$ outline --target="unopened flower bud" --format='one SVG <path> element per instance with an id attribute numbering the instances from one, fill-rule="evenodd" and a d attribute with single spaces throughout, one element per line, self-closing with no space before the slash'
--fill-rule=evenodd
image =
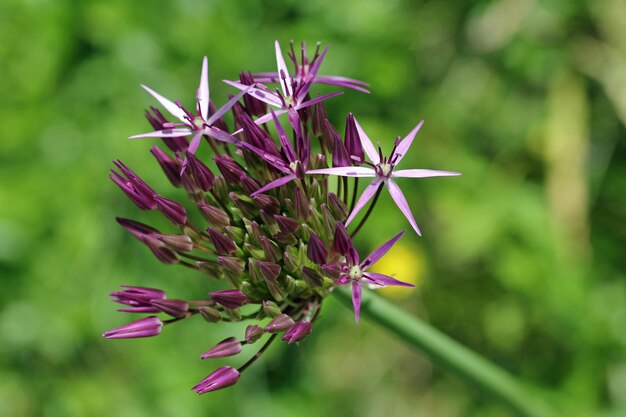
<path id="1" fill-rule="evenodd" d="M 122 286 L 123 290 L 122 291 L 112 292 L 109 294 L 113 299 L 112 301 L 129 306 L 119 310 L 125 312 L 139 312 L 143 313 L 152 312 L 158 312 L 159 310 L 150 303 L 151 300 L 158 299 L 165 299 L 166 295 L 163 291 L 156 289 L 144 287 L 130 286 Z"/>
<path id="2" fill-rule="evenodd" d="M 307 321 L 299 321 L 289 330 L 285 333 L 281 339 L 282 341 L 286 341 L 290 344 L 297 342 L 303 341 L 311 332 L 312 323 Z"/>
<path id="3" fill-rule="evenodd" d="M 326 263 L 327 255 L 327 251 L 324 244 L 318 236 L 312 231 L 307 247 L 307 255 L 309 259 L 319 265 L 322 265 Z"/>
<path id="4" fill-rule="evenodd" d="M 347 209 L 345 205 L 341 199 L 337 195 L 333 193 L 328 193 L 328 206 L 334 218 L 339 221 L 344 221 L 347 217 Z"/>
<path id="5" fill-rule="evenodd" d="M 286 314 L 281 314 L 276 317 L 269 323 L 265 326 L 265 331 L 269 333 L 278 333 L 289 329 L 295 325 L 295 323 L 291 317 Z"/>
<path id="6" fill-rule="evenodd" d="M 200 202 L 196 204 L 200 209 L 205 218 L 215 227 L 220 229 L 230 224 L 230 219 L 227 213 L 221 209 L 217 207 L 208 204 L 204 202 Z"/>
<path id="7" fill-rule="evenodd" d="M 287 252 L 286 251 L 283 255 L 283 261 L 285 268 L 287 271 L 292 273 L 298 270 L 300 265 L 299 264 L 297 260 L 297 257 Z"/>
<path id="8" fill-rule="evenodd" d="M 322 274 L 318 271 L 308 267 L 302 266 L 301 273 L 302 277 L 308 286 L 313 289 L 317 289 L 322 288 L 323 284 L 323 278 Z"/>
<path id="9" fill-rule="evenodd" d="M 191 177 L 196 188 L 206 192 L 212 189 L 215 180 L 215 176 L 206 165 L 205 165 L 191 153 L 186 153 L 187 163 L 187 168 L 186 173 Z"/>
<path id="10" fill-rule="evenodd" d="M 261 303 L 263 304 L 262 305 L 263 311 L 267 317 L 274 318 L 281 314 L 282 312 L 278 305 L 274 302 L 270 300 L 266 300 Z"/>
<path id="11" fill-rule="evenodd" d="M 282 258 L 282 254 L 278 246 L 268 238 L 264 236 L 261 236 L 260 241 L 262 247 L 265 255 L 265 259 L 269 261 L 274 263 L 279 262 Z"/>
<path id="12" fill-rule="evenodd" d="M 199 270 L 209 277 L 216 279 L 220 279 L 220 275 L 222 271 L 219 266 L 215 262 L 197 261 L 196 266 Z"/>
<path id="13" fill-rule="evenodd" d="M 241 374 L 235 369 L 228 366 L 222 366 L 208 376 L 195 386 L 192 388 L 196 393 L 201 394 L 225 388 L 234 385 L 238 380 Z"/>
<path id="14" fill-rule="evenodd" d="M 153 198 L 156 204 L 156 208 L 169 220 L 176 225 L 185 225 L 187 218 L 186 209 L 180 204 L 176 202 L 157 195 Z"/>
<path id="15" fill-rule="evenodd" d="M 138 338 L 155 336 L 160 334 L 163 324 L 159 318 L 155 316 L 151 316 L 137 320 L 112 330 L 108 331 L 103 334 L 104 337 L 109 339 L 126 338 Z"/>
<path id="16" fill-rule="evenodd" d="M 245 304 L 249 301 L 247 297 L 239 290 L 221 290 L 209 293 L 209 296 L 216 302 L 225 307 L 229 309 L 234 309 L 239 307 Z"/>
<path id="17" fill-rule="evenodd" d="M 265 332 L 263 328 L 257 325 L 250 325 L 246 327 L 245 333 L 245 337 L 246 343 L 251 344 L 255 342 L 262 337 Z"/>
<path id="18" fill-rule="evenodd" d="M 202 306 L 198 308 L 198 309 L 201 315 L 206 321 L 211 323 L 215 323 L 219 322 L 222 318 L 220 311 L 219 311 L 214 308 L 207 306 Z"/>
<path id="19" fill-rule="evenodd" d="M 159 234 L 156 238 L 172 249 L 176 251 L 187 252 L 193 250 L 193 243 L 191 239 L 188 235 L 174 234 Z"/>
<path id="20" fill-rule="evenodd" d="M 293 219 L 289 217 L 281 215 L 275 215 L 274 217 L 279 227 L 282 232 L 287 234 L 291 234 L 295 233 L 298 228 L 300 227 L 300 223 Z"/>
<path id="21" fill-rule="evenodd" d="M 180 171 L 181 168 L 179 163 L 160 148 L 157 146 L 153 146 L 150 150 L 154 156 L 172 185 L 179 188 L 181 184 Z"/>
<path id="22" fill-rule="evenodd" d="M 151 300 L 151 304 L 156 307 L 162 312 L 174 317 L 182 317 L 186 315 L 188 311 L 189 306 L 187 302 L 183 300 L 175 299 L 157 299 L 155 300 Z"/>
<path id="23" fill-rule="evenodd" d="M 202 355 L 201 354 L 201 359 L 214 358 L 226 357 L 235 355 L 240 353 L 242 349 L 241 342 L 237 338 L 233 337 L 228 338 L 223 340 Z"/>
<path id="24" fill-rule="evenodd" d="M 222 234 L 211 228 L 207 228 L 206 230 L 209 234 L 215 248 L 216 252 L 220 255 L 227 255 L 231 254 L 235 252 L 237 248 L 234 241 L 230 238 Z"/>
<path id="25" fill-rule="evenodd" d="M 227 226 L 226 225 L 225 230 L 228 235 L 235 243 L 240 245 L 244 242 L 245 236 L 245 230 L 242 229 L 234 226 Z"/>
<path id="26" fill-rule="evenodd" d="M 360 164 L 364 161 L 364 154 L 360 138 L 358 132 L 353 114 L 349 113 L 346 123 L 345 138 L 345 147 L 348 153 L 352 157 L 356 157 L 356 162 Z"/>

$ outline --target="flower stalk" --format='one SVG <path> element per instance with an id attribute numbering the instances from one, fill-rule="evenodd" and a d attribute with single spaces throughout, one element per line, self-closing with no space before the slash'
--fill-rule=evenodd
<path id="1" fill-rule="evenodd" d="M 559 414 L 546 404 L 525 385 L 503 369 L 484 358 L 415 316 L 408 313 L 370 291 L 362 294 L 361 316 L 378 324 L 412 347 L 422 352 L 436 364 L 462 378 L 472 385 L 478 387 L 493 397 L 506 403 L 521 416 L 528 417 L 559 417 Z M 352 298 L 350 292 L 343 288 L 337 288 L 331 293 L 348 308 L 352 308 Z"/>

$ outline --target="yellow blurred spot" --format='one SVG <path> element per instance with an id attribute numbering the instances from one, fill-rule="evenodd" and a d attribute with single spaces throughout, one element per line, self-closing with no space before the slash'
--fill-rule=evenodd
<path id="1" fill-rule="evenodd" d="M 417 289 L 423 282 L 425 266 L 424 257 L 422 250 L 412 245 L 399 242 L 393 246 L 391 250 L 372 267 L 371 271 L 388 275 L 402 281 L 414 284 Z M 398 299 L 407 297 L 413 293 L 414 289 L 403 287 L 390 286 L 378 289 L 377 291 L 390 298 Z"/>

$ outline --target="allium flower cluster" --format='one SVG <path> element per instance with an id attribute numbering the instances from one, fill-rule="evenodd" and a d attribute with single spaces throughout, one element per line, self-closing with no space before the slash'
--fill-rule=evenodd
<path id="1" fill-rule="evenodd" d="M 149 315 L 104 333 L 107 339 L 158 336 L 166 325 L 196 316 L 202 317 L 207 323 L 250 321 L 243 335 L 229 337 L 201 354 L 201 359 L 217 358 L 241 354 L 243 345 L 251 345 L 265 339 L 259 350 L 237 369 L 227 366 L 220 367 L 192 388 L 199 394 L 231 386 L 237 382 L 241 373 L 257 359 L 277 337 L 289 344 L 303 341 L 320 315 L 323 301 L 338 286 L 351 285 L 355 318 L 358 323 L 363 286 L 412 286 L 389 276 L 369 271 L 405 232 L 400 233 L 364 258 L 358 255 L 352 239 L 370 216 L 384 184 L 393 199 L 416 233 L 420 233 L 408 203 L 394 178 L 403 177 L 417 178 L 458 175 L 454 172 L 419 169 L 395 169 L 409 150 L 422 122 L 403 139 L 397 138 L 389 157 L 384 157 L 380 145 L 375 147 L 353 115 L 348 114 L 343 137 L 327 118 L 323 101 L 342 93 L 338 92 L 313 97 L 310 90 L 315 82 L 367 93 L 367 83 L 342 77 L 317 75 L 327 51 L 318 46 L 310 60 L 303 43 L 299 60 L 292 45 L 289 56 L 296 70 L 289 73 L 280 46 L 275 42 L 278 71 L 255 74 L 242 71 L 238 81 L 224 81 L 239 90 L 219 109 L 210 101 L 207 57 L 203 60 L 199 85 L 191 111 L 178 100 L 171 101 L 148 87 L 142 86 L 167 111 L 168 115 L 153 107 L 145 114 L 154 131 L 130 138 L 160 138 L 169 152 L 155 145 L 150 149 L 172 186 L 185 190 L 189 201 L 183 204 L 160 195 L 121 161 L 116 161 L 110 177 L 139 209 L 158 211 L 174 225 L 174 231 L 162 232 L 150 226 L 129 219 L 117 218 L 119 224 L 150 249 L 159 261 L 194 269 L 221 283 L 225 289 L 204 294 L 197 300 L 170 299 L 163 290 L 128 285 L 110 294 L 114 301 L 125 306 L 119 311 Z M 203 218 L 202 224 L 192 223 L 186 212 L 195 206 Z M 212 158 L 201 158 L 195 154 L 203 143 L 210 147 Z M 362 176 L 373 178 L 359 197 L 358 182 Z M 367 205 L 358 225 L 348 228 Z M 269 88 L 270 83 L 279 83 L 279 88 Z M 341 176 L 336 181 L 328 174 Z"/>

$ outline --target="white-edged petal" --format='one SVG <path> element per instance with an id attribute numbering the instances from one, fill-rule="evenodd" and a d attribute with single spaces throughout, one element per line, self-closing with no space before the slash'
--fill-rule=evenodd
<path id="1" fill-rule="evenodd" d="M 327 168 L 311 170 L 307 171 L 307 174 L 322 174 L 343 176 L 350 177 L 375 177 L 376 175 L 375 170 L 371 168 L 365 167 L 357 167 L 351 166 L 349 167 L 341 167 Z"/>
<path id="2" fill-rule="evenodd" d="M 380 159 L 379 155 L 370 139 L 365 133 L 355 117 L 354 118 L 355 124 L 357 129 L 360 141 L 365 152 L 368 156 L 371 162 L 375 165 L 380 164 Z"/>
<path id="3" fill-rule="evenodd" d="M 171 129 L 167 129 L 135 135 L 129 137 L 129 139 L 152 138 L 165 138 L 182 137 L 190 135 L 192 133 L 191 129 L 185 128 L 175 128 Z"/>
<path id="4" fill-rule="evenodd" d="M 206 56 L 203 59 L 202 65 L 201 76 L 199 85 L 197 98 L 199 111 L 201 116 L 203 120 L 207 120 L 209 109 L 209 93 L 208 70 L 208 60 Z"/>
<path id="5" fill-rule="evenodd" d="M 422 119 L 416 126 L 398 145 L 394 155 L 397 155 L 397 158 L 393 162 L 396 166 L 400 162 L 408 151 L 416 135 L 423 125 L 424 121 Z"/>
<path id="6" fill-rule="evenodd" d="M 345 223 L 346 228 L 357 214 L 367 203 L 376 193 L 381 185 L 382 179 L 380 178 L 376 178 L 366 187 L 363 193 L 362 193 Z"/>
<path id="7" fill-rule="evenodd" d="M 421 237 L 421 232 L 415 221 L 407 201 L 399 186 L 391 179 L 386 179 L 385 184 L 392 198 L 401 211 L 405 216 L 417 234 Z"/>
<path id="8" fill-rule="evenodd" d="M 422 178 L 434 177 L 447 176 L 458 176 L 462 173 L 454 172 L 437 170 L 423 169 L 407 169 L 405 170 L 396 170 L 392 171 L 392 177 Z"/>
<path id="9" fill-rule="evenodd" d="M 285 97 L 291 97 L 293 93 L 291 83 L 292 83 L 291 78 L 287 69 L 281 49 L 278 41 L 276 39 L 275 44 L 276 57 L 279 77 L 279 82 L 282 90 Z"/>
<path id="10" fill-rule="evenodd" d="M 141 87 L 145 90 L 155 98 L 156 98 L 163 107 L 174 116 L 184 123 L 189 123 L 189 120 L 187 119 L 185 111 L 175 103 L 162 96 L 153 90 L 146 86 L 142 84 Z"/>

